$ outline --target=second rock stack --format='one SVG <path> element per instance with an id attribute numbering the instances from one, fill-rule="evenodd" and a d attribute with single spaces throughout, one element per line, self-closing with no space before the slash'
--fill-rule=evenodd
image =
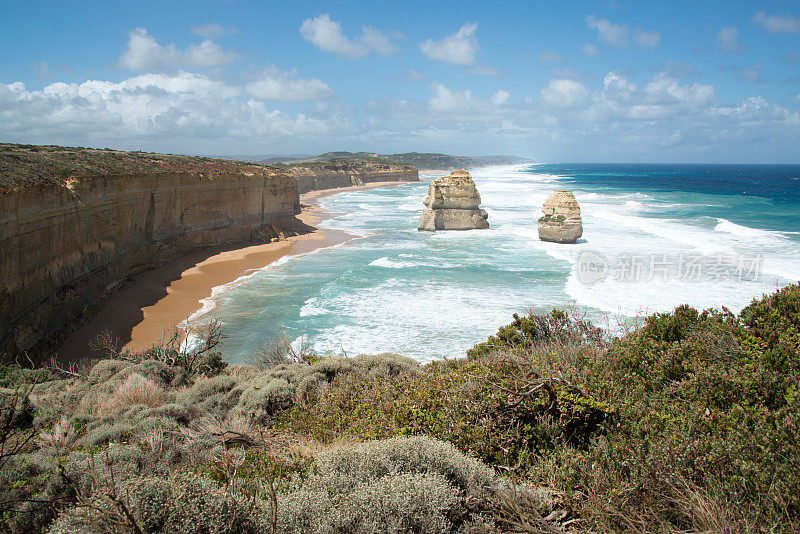
<path id="1" fill-rule="evenodd" d="M 572 192 L 563 190 L 557 190 L 546 199 L 542 208 L 544 216 L 538 219 L 538 232 L 540 240 L 561 243 L 575 243 L 582 235 L 582 227 L 581 210 Z"/>

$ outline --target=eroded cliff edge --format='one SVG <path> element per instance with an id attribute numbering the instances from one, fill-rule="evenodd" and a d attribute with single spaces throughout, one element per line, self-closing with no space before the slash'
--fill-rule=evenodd
<path id="1" fill-rule="evenodd" d="M 52 351 L 69 332 L 95 314 L 105 300 L 131 276 L 174 259 L 200 247 L 243 242 L 262 242 L 299 231 L 299 192 L 379 181 L 418 180 L 414 167 L 393 166 L 383 169 L 351 163 L 329 168 L 319 165 L 278 168 L 229 160 L 128 152 L 0 144 L 0 338 L 0 359 L 12 358 L 24 352 L 36 358 Z"/>

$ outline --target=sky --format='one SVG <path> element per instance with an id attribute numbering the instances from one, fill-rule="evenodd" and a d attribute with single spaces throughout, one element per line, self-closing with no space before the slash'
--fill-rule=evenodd
<path id="1" fill-rule="evenodd" d="M 337 150 L 395 153 L 413 151 L 476 155 L 515 154 L 546 162 L 657 162 L 800 163 L 800 2 L 691 1 L 479 2 L 470 1 L 338 2 L 160 1 L 7 2 L 0 24 L 0 141 L 211 155 L 268 155 L 313 154 Z"/>

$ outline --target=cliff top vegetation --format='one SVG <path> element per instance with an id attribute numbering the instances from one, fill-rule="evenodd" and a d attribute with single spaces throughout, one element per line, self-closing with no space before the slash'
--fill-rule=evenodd
<path id="1" fill-rule="evenodd" d="M 461 359 L 419 364 L 393 353 L 326 359 L 282 341 L 269 345 L 246 366 L 225 365 L 215 347 L 221 331 L 212 324 L 193 353 L 182 351 L 177 344 L 156 346 L 141 353 L 118 352 L 112 343 L 98 342 L 101 359 L 82 369 L 1 367 L 0 378 L 0 532 L 186 532 L 328 532 L 351 533 L 386 532 L 796 532 L 800 526 L 800 461 L 796 441 L 800 426 L 800 283 L 757 300 L 737 315 L 724 309 L 699 311 L 688 306 L 646 317 L 626 334 L 615 338 L 575 315 L 556 310 L 547 315 L 519 316 Z"/>
<path id="2" fill-rule="evenodd" d="M 269 165 L 236 160 L 191 156 L 77 147 L 48 146 L 0 143 L 0 193 L 19 188 L 51 184 L 60 184 L 70 178 L 110 175 L 127 175 L 137 173 L 155 174 L 168 173 L 212 174 L 227 173 L 281 173 L 287 171 L 287 166 L 278 164 Z M 343 158 L 333 160 L 295 164 L 290 167 L 355 171 L 366 165 L 379 164 L 386 166 L 398 166 L 398 163 L 380 158 Z M 401 168 L 411 168 L 402 164 Z"/>
<path id="3" fill-rule="evenodd" d="M 458 156 L 436 153 L 420 153 L 416 152 L 393 154 L 382 154 L 363 152 L 340 152 L 324 153 L 318 156 L 305 158 L 268 158 L 261 162 L 271 164 L 280 163 L 293 165 L 326 162 L 340 160 L 355 160 L 372 163 L 399 164 L 411 165 L 421 170 L 444 170 L 480 167 L 491 165 L 512 164 L 530 162 L 528 159 L 515 156 L 484 156 L 480 157 Z"/>

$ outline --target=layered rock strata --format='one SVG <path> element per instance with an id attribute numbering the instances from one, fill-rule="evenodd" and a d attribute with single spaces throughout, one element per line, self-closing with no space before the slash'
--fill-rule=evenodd
<path id="1" fill-rule="evenodd" d="M 430 184 L 427 197 L 424 202 L 426 207 L 421 216 L 418 230 L 430 231 L 445 230 L 464 230 L 489 228 L 487 211 L 479 208 L 481 197 L 469 173 L 463 170 L 459 170 L 434 180 Z"/>
<path id="2" fill-rule="evenodd" d="M 545 201 L 542 208 L 544 214 L 538 221 L 538 232 L 540 240 L 561 243 L 575 243 L 582 235 L 582 227 L 581 210 L 572 192 L 570 191 L 559 190 L 550 195 Z"/>
<path id="3" fill-rule="evenodd" d="M 395 164 L 367 163 L 362 164 L 354 163 L 341 163 L 332 162 L 324 164 L 294 165 L 288 168 L 288 172 L 295 177 L 298 187 L 298 193 L 303 194 L 310 191 L 361 185 L 378 182 L 393 181 L 419 181 L 418 170 L 411 165 Z"/>
<path id="4" fill-rule="evenodd" d="M 283 168 L 214 159 L 89 149 L 0 144 L 0 339 L 0 361 L 7 361 L 24 352 L 35 358 L 50 353 L 75 328 L 93 316 L 112 293 L 134 274 L 163 264 L 202 247 L 243 242 L 266 242 L 298 232 L 299 192 L 379 181 L 418 180 L 416 168 L 402 165 L 317 165 Z"/>

